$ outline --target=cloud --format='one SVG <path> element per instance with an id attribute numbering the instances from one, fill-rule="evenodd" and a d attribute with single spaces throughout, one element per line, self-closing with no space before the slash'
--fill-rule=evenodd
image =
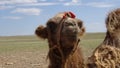
<path id="1" fill-rule="evenodd" d="M 46 0 L 39 0 L 42 1 L 48 1 Z"/>
<path id="2" fill-rule="evenodd" d="M 39 1 L 35 0 L 1 0 L 0 3 L 1 4 L 5 5 L 6 4 L 15 4 L 28 3 L 37 3 Z"/>
<path id="3" fill-rule="evenodd" d="M 72 3 L 78 3 L 78 0 L 72 0 Z"/>
<path id="4" fill-rule="evenodd" d="M 38 0 L 40 1 L 36 0 L 0 0 L 0 5 L 10 5 L 23 6 L 46 6 L 53 5 L 57 5 L 59 3 L 49 2 L 45 2 L 48 0 Z"/>
<path id="5" fill-rule="evenodd" d="M 0 6 L 0 10 L 2 10 L 14 8 L 14 6 Z"/>
<path id="6" fill-rule="evenodd" d="M 64 2 L 65 7 L 66 6 L 75 5 L 80 5 L 81 4 L 81 0 L 72 0 L 69 2 L 64 1 L 66 0 L 57 0 L 60 1 L 56 3 L 57 2 L 47 2 L 47 0 L 38 0 L 40 1 L 36 0 L 0 0 L 0 5 L 7 5 L 5 4 L 10 5 L 23 6 L 44 6 L 57 5 L 63 4 L 64 3 L 60 3 L 60 2 Z"/>
<path id="7" fill-rule="evenodd" d="M 35 3 L 23 4 L 20 6 L 48 6 L 53 5 L 57 5 L 59 3 L 54 3 L 46 2 L 44 3 Z"/>
<path id="8" fill-rule="evenodd" d="M 5 16 L 1 18 L 6 19 L 11 19 L 16 20 L 21 19 L 21 17 L 15 16 Z"/>
<path id="9" fill-rule="evenodd" d="M 58 1 L 63 2 L 65 0 L 60 0 Z"/>
<path id="10" fill-rule="evenodd" d="M 9 4 L 9 5 L 13 4 L 27 6 L 34 6 L 34 5 L 38 6 L 36 5 L 41 6 L 45 6 L 52 5 L 56 5 L 56 3 L 50 2 L 44 2 L 48 0 L 39 0 L 43 3 L 38 2 L 38 0 L 2 0 L 1 2 L 0 0 L 0 5 L 2 5 Z"/>
<path id="11" fill-rule="evenodd" d="M 63 4 L 66 6 L 69 6 L 73 5 L 71 6 L 75 5 L 79 5 L 92 7 L 103 8 L 115 7 L 115 4 L 111 4 L 113 3 L 106 1 L 108 2 L 94 2 L 82 3 L 82 0 L 72 0 L 71 2 L 67 2 Z"/>
<path id="12" fill-rule="evenodd" d="M 27 15 L 40 15 L 40 14 L 42 10 L 41 10 L 37 8 L 18 8 L 14 10 L 10 13 L 19 13 Z"/>
<path id="13" fill-rule="evenodd" d="M 73 0 L 70 2 L 64 3 L 65 6 L 77 5 L 81 5 L 81 0 Z"/>
<path id="14" fill-rule="evenodd" d="M 115 5 L 103 2 L 93 2 L 85 4 L 85 6 L 89 6 L 93 7 L 104 8 L 114 7 Z"/>
<path id="15" fill-rule="evenodd" d="M 72 0 L 68 2 L 69 1 L 63 0 L 57 0 L 60 2 L 55 3 L 57 2 L 47 2 L 47 0 L 0 0 L 0 5 L 7 5 L 5 4 L 9 5 L 14 4 L 12 5 L 21 6 L 44 6 L 57 5 L 61 5 L 61 4 L 66 6 L 70 6 L 73 5 L 71 6 L 78 5 L 89 6 L 94 7 L 105 8 L 110 7 L 114 7 L 114 5 L 109 3 L 107 2 L 109 1 L 101 2 L 92 2 L 84 4 L 83 5 L 82 0 Z M 62 2 L 64 3 L 61 3 Z"/>

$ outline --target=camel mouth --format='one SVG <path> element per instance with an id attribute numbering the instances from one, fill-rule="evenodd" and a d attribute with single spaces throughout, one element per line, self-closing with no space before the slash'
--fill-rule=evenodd
<path id="1" fill-rule="evenodd" d="M 63 30 L 62 34 L 67 37 L 76 37 L 77 36 L 79 32 L 75 29 L 69 29 L 68 31 L 68 29 L 64 31 Z"/>
<path id="2" fill-rule="evenodd" d="M 76 33 L 68 33 L 64 34 L 65 37 L 69 37 L 74 38 L 72 37 L 77 37 L 79 35 Z"/>
<path id="3" fill-rule="evenodd" d="M 77 37 L 79 35 L 75 34 L 72 34 L 68 35 L 68 37 Z"/>

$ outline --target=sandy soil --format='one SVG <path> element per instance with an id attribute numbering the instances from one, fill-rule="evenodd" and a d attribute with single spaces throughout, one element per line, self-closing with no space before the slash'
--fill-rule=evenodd
<path id="1" fill-rule="evenodd" d="M 48 64 L 48 60 L 46 60 L 47 51 L 45 52 L 36 51 L 32 52 L 28 51 L 29 52 L 25 51 L 27 52 L 20 52 L 8 53 L 0 54 L 0 68 L 47 68 Z"/>

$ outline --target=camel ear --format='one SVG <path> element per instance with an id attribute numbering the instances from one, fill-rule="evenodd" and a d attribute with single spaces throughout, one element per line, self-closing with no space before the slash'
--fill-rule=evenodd
<path id="1" fill-rule="evenodd" d="M 55 19 L 54 18 L 50 19 L 47 23 L 48 32 L 49 30 L 51 34 L 55 34 L 57 27 L 57 23 Z"/>
<path id="2" fill-rule="evenodd" d="M 35 34 L 39 37 L 44 39 L 48 38 L 47 28 L 43 26 L 39 26 L 35 31 Z"/>
<path id="3" fill-rule="evenodd" d="M 83 27 L 80 29 L 81 31 L 79 35 L 82 36 L 84 35 L 86 31 L 85 28 L 86 27 Z"/>
<path id="4" fill-rule="evenodd" d="M 85 34 L 85 30 L 86 32 L 84 25 L 83 27 L 83 22 L 81 20 L 77 19 L 78 26 L 80 30 L 80 34 L 78 35 L 83 36 Z"/>

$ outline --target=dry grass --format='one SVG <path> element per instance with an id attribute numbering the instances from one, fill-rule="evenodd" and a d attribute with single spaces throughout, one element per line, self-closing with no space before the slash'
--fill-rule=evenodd
<path id="1" fill-rule="evenodd" d="M 48 51 L 47 40 L 42 40 L 38 38 L 35 36 L 13 36 L 11 37 L 0 37 L 0 68 L 46 68 L 48 64 L 48 61 L 46 61 L 46 56 Z M 94 34 L 86 34 L 86 35 L 82 40 L 80 44 L 83 46 L 81 46 L 86 60 L 86 57 L 91 55 L 92 51 L 103 41 L 105 34 L 103 33 L 96 33 Z"/>

